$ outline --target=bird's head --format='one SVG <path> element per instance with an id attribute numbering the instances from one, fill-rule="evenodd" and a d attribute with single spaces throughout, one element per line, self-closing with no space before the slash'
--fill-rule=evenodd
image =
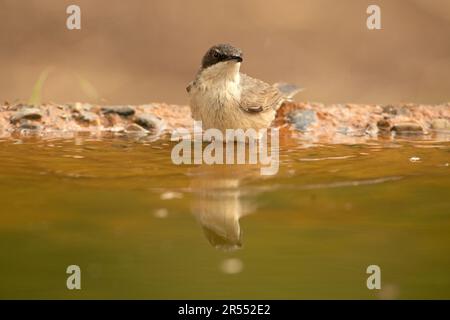
<path id="1" fill-rule="evenodd" d="M 202 60 L 202 70 L 215 65 L 221 63 L 234 64 L 243 62 L 243 56 L 241 50 L 232 46 L 228 44 L 219 44 L 212 47 L 207 51 Z"/>

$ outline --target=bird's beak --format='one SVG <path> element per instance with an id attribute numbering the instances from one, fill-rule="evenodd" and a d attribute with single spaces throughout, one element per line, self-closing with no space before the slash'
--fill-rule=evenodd
<path id="1" fill-rule="evenodd" d="M 243 60 L 244 59 L 240 56 L 232 56 L 228 59 L 230 60 L 234 60 L 238 62 L 242 62 Z"/>

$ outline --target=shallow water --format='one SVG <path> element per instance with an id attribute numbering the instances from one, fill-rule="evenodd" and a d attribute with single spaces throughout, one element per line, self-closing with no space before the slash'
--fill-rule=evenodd
<path id="1" fill-rule="evenodd" d="M 262 177 L 257 166 L 243 165 L 213 166 L 173 165 L 169 153 L 174 143 L 166 140 L 155 141 L 122 137 L 103 137 L 78 136 L 65 139 L 46 139 L 28 138 L 0 140 L 0 298 L 288 298 L 450 298 L 450 142 L 416 138 L 375 140 L 357 144 L 341 144 L 313 143 L 293 138 L 283 139 L 280 148 L 280 170 L 276 176 Z M 70 291 L 66 288 L 66 268 L 74 263 L 82 269 L 82 289 Z M 382 290 L 368 290 L 366 268 L 372 264 L 381 266 Z"/>

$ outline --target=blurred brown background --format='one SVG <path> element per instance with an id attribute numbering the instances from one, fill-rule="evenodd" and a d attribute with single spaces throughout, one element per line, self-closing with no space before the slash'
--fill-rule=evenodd
<path id="1" fill-rule="evenodd" d="M 85 101 L 118 104 L 136 104 L 156 101 L 187 104 L 185 86 L 194 76 L 203 52 L 214 43 L 229 42 L 243 49 L 245 56 L 243 72 L 270 82 L 283 81 L 298 83 L 307 89 L 296 99 L 303 101 L 371 103 L 407 102 L 436 103 L 450 101 L 450 0 L 348 0 L 344 1 L 326 0 L 261 1 L 255 0 L 154 1 L 84 0 L 0 0 L 0 99 L 10 101 L 27 100 L 38 77 L 47 67 L 53 67 L 42 93 L 44 101 L 62 102 Z M 366 27 L 366 9 L 369 4 L 379 4 L 382 11 L 382 31 L 369 31 Z M 76 4 L 81 7 L 82 29 L 73 31 L 66 30 L 66 6 Z M 88 88 L 87 81 L 96 89 Z"/>

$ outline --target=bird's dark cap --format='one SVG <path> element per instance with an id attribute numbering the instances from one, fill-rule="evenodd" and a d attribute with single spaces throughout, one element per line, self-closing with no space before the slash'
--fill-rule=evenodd
<path id="1" fill-rule="evenodd" d="M 243 62 L 243 55 L 241 50 L 229 44 L 219 44 L 212 47 L 207 51 L 202 60 L 202 68 L 204 69 L 216 64 L 217 63 L 227 61 L 234 60 L 238 62 Z"/>

